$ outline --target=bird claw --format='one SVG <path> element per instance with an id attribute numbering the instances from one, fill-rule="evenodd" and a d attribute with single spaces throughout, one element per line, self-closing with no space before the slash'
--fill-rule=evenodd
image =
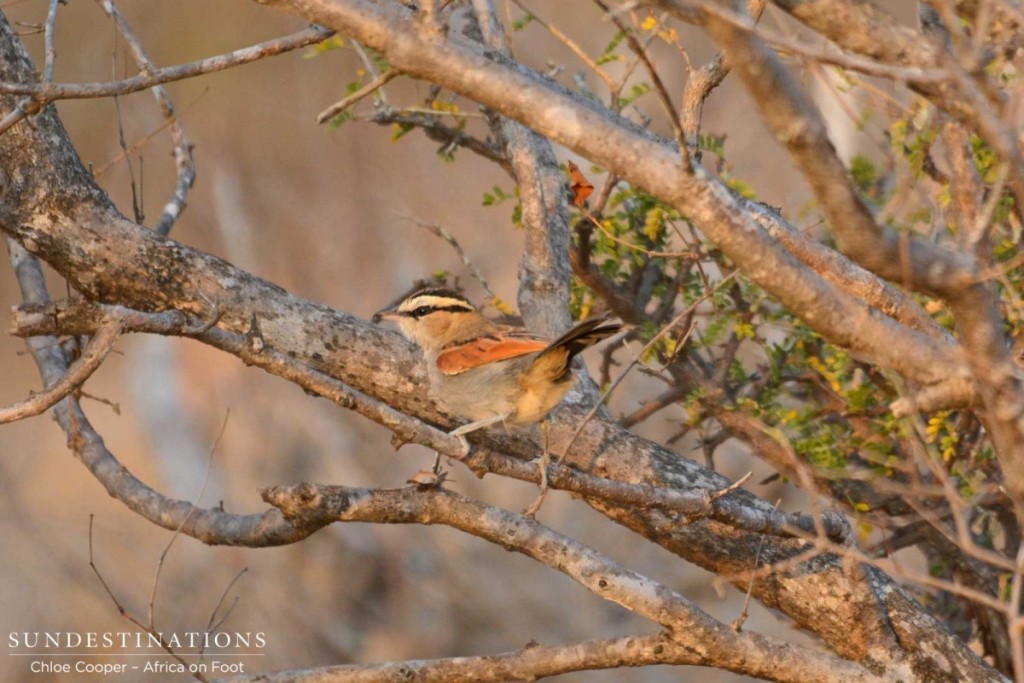
<path id="1" fill-rule="evenodd" d="M 461 451 L 459 455 L 454 457 L 460 461 L 465 459 L 469 455 L 472 448 L 467 439 L 463 434 L 452 434 L 459 440 L 461 447 Z"/>
<path id="2" fill-rule="evenodd" d="M 498 422 L 504 422 L 510 415 L 510 413 L 505 413 L 466 424 L 452 430 L 447 434 L 458 438 L 462 447 L 460 456 L 453 456 L 458 460 L 464 460 L 470 453 L 471 447 L 465 435 L 472 432 L 489 426 Z"/>

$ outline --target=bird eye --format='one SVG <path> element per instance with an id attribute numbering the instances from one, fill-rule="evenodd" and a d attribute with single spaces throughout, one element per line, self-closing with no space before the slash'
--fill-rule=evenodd
<path id="1" fill-rule="evenodd" d="M 412 311 L 413 317 L 418 318 L 422 317 L 430 313 L 432 309 L 428 306 L 421 306 Z"/>

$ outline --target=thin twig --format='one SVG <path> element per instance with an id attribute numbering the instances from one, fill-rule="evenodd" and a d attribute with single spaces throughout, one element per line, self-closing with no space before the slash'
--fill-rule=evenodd
<path id="1" fill-rule="evenodd" d="M 480 284 L 489 297 L 491 302 L 497 301 L 498 297 L 491 288 L 484 275 L 472 261 L 454 236 L 441 225 L 429 223 L 412 216 L 401 214 L 395 214 L 402 218 L 415 223 L 432 234 L 444 240 L 450 245 L 473 276 Z"/>
<path id="2" fill-rule="evenodd" d="M 739 632 L 749 615 L 748 609 L 756 577 L 756 570 L 759 564 L 765 541 L 766 535 L 762 534 L 759 541 L 753 564 L 755 572 L 752 572 L 749 580 L 743 605 L 740 613 L 730 626 L 734 631 Z M 776 511 L 782 499 L 776 501 L 774 508 Z M 749 472 L 747 478 L 752 474 Z"/>
<path id="3" fill-rule="evenodd" d="M 334 31 L 318 27 L 312 27 L 298 32 L 226 53 L 178 65 L 154 69 L 129 78 L 95 83 L 22 83 L 0 82 L 0 94 L 16 94 L 29 95 L 44 104 L 59 100 L 104 98 L 135 93 L 155 86 L 224 70 L 277 55 L 320 42 L 333 35 Z"/>
<path id="4" fill-rule="evenodd" d="M 123 118 L 121 110 L 119 97 L 115 95 L 113 100 L 118 131 L 118 144 L 122 150 L 129 177 L 129 183 L 132 200 L 133 217 L 136 223 L 143 224 L 144 216 L 140 195 L 136 184 L 135 171 L 128 151 Z M 112 77 L 116 76 L 117 66 L 117 46 L 115 37 L 115 45 L 112 51 L 112 58 L 111 67 Z"/>
<path id="5" fill-rule="evenodd" d="M 189 191 L 194 183 L 196 173 L 191 144 L 186 134 L 166 89 L 161 85 L 154 85 L 151 89 L 164 117 L 168 121 L 174 148 L 175 165 L 177 173 L 177 182 L 171 199 L 166 203 L 155 229 L 158 234 L 166 236 L 185 208 Z M 143 74 L 151 74 L 158 69 L 149 58 L 139 39 L 111 0 L 96 0 L 108 16 L 112 19 L 131 50 L 138 67 Z"/>
<path id="6" fill-rule="evenodd" d="M 90 514 L 88 535 L 89 547 L 89 564 L 107 594 L 114 604 L 120 615 L 157 640 L 162 648 L 189 671 L 194 678 L 204 683 L 208 683 L 208 679 L 200 672 L 192 672 L 187 661 L 169 644 L 162 633 L 147 625 L 126 610 L 113 592 L 98 568 L 94 559 L 93 529 L 94 523 L 94 514 Z"/>
<path id="7" fill-rule="evenodd" d="M 124 159 L 128 154 L 134 154 L 143 148 L 155 137 L 164 130 L 172 123 L 166 119 L 148 133 L 138 138 L 124 149 L 123 149 L 101 165 L 91 169 L 93 177 L 97 178 L 103 175 L 115 165 Z M 208 86 L 194 98 L 183 107 L 181 111 L 183 113 L 187 112 L 204 96 L 210 91 Z"/>
<path id="8" fill-rule="evenodd" d="M 155 630 L 154 609 L 157 591 L 163 566 L 172 546 L 181 533 L 183 528 L 193 515 L 189 515 L 184 518 L 165 547 L 158 561 L 152 584 L 148 608 L 149 626 Z M 230 415 L 230 411 L 226 411 L 221 427 L 209 451 L 203 479 L 198 493 L 192 504 L 193 510 L 198 510 L 200 502 L 205 492 L 208 482 L 214 455 L 226 429 Z"/>
<path id="9" fill-rule="evenodd" d="M 695 259 L 699 258 L 700 254 L 693 251 L 681 252 L 667 252 L 654 250 L 650 250 L 642 246 L 633 244 L 614 235 L 591 213 L 587 212 L 586 216 L 607 238 L 616 243 L 627 248 L 644 254 L 652 258 L 682 258 Z"/>
<path id="10" fill-rule="evenodd" d="M 228 584 L 225 588 L 217 603 L 212 611 L 207 625 L 206 634 L 210 634 L 218 631 L 221 625 L 227 620 L 238 600 L 237 596 L 232 604 L 223 614 L 219 619 L 216 619 L 217 614 L 234 585 L 248 572 L 248 567 L 243 567 Z M 201 654 L 208 639 L 204 639 L 204 647 L 199 650 Z"/>
<path id="11" fill-rule="evenodd" d="M 329 121 L 343 112 L 347 109 L 361 100 L 377 91 L 383 86 L 401 74 L 398 70 L 389 69 L 356 91 L 328 107 L 318 114 L 316 121 L 321 124 Z"/>
<path id="12" fill-rule="evenodd" d="M 653 347 L 669 329 L 673 328 L 689 310 L 689 309 L 678 316 L 658 333 L 617 377 L 614 381 L 602 394 L 585 416 L 576 429 L 562 452 L 554 461 L 555 466 L 560 465 L 588 423 L 592 419 L 631 370 L 635 368 L 649 349 Z M 546 478 L 542 478 L 541 489 L 537 497 L 527 509 L 527 514 L 532 517 L 536 514 L 547 494 Z M 695 326 L 691 325 L 684 335 L 684 342 Z M 690 308 L 694 308 L 700 303 L 700 299 L 692 304 Z M 542 461 L 541 466 L 547 469 L 548 463 Z"/>
<path id="13" fill-rule="evenodd" d="M 44 60 L 43 83 L 48 84 L 52 82 L 54 69 L 55 59 L 54 35 L 56 16 L 59 5 L 64 3 L 67 0 L 50 0 L 50 4 L 44 32 L 44 46 L 45 56 Z"/>
<path id="14" fill-rule="evenodd" d="M 511 0 L 515 5 L 531 16 L 532 20 L 544 28 L 574 54 L 590 69 L 604 81 L 609 90 L 613 90 L 615 86 L 615 80 L 595 62 L 583 49 L 556 26 L 544 20 L 533 11 L 524 6 L 519 0 Z"/>
<path id="15" fill-rule="evenodd" d="M 619 16 L 619 12 L 612 13 L 606 3 L 602 0 L 593 0 L 615 24 L 625 37 L 631 49 L 644 65 L 651 79 L 662 106 L 669 121 L 678 144 L 683 163 L 683 170 L 691 169 L 689 152 L 677 109 L 655 66 L 651 60 L 644 45 L 641 44 L 632 31 Z"/>

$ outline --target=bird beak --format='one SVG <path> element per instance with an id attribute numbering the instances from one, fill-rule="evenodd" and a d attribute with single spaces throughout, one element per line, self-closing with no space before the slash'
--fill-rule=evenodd
<path id="1" fill-rule="evenodd" d="M 373 323 L 379 323 L 383 320 L 393 320 L 398 317 L 393 309 L 387 308 L 379 311 L 374 314 L 371 319 Z"/>

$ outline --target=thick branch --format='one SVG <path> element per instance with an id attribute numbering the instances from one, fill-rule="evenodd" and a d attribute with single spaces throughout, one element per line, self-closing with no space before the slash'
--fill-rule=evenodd
<path id="1" fill-rule="evenodd" d="M 773 237 L 778 239 L 802 262 L 827 280 L 862 299 L 867 304 L 906 326 L 955 346 L 956 341 L 950 333 L 939 325 L 917 302 L 897 287 L 871 273 L 834 250 L 808 237 L 781 218 L 777 211 L 753 201 L 743 200 L 744 205 L 752 217 Z"/>
<path id="2" fill-rule="evenodd" d="M 224 331 L 189 326 L 179 312 L 148 314 L 115 306 L 99 306 L 82 302 L 66 305 L 28 306 L 15 310 L 13 335 L 29 337 L 57 334 L 80 335 L 111 329 L 121 332 L 141 332 L 190 337 L 232 352 L 248 363 L 293 381 L 307 391 L 324 397 L 394 431 L 397 444 L 415 442 L 454 458 L 465 458 L 466 465 L 479 474 L 491 473 L 540 484 L 540 475 L 536 464 L 485 449 L 465 457 L 460 440 L 436 428 L 406 415 L 288 357 L 268 350 L 253 351 L 247 339 L 238 337 L 232 340 Z M 786 537 L 813 535 L 817 531 L 815 520 L 809 516 L 750 507 L 746 502 L 708 492 L 686 491 L 612 481 L 560 465 L 549 465 L 548 481 L 551 488 L 639 508 L 659 508 L 681 512 L 691 520 L 707 517 L 747 531 Z M 822 520 L 828 538 L 841 543 L 849 541 L 850 528 L 844 517 L 827 511 Z"/>
<path id="3" fill-rule="evenodd" d="M 909 259 L 910 274 L 914 281 L 906 284 L 928 293 L 941 295 L 948 292 L 959 292 L 976 277 L 976 269 L 972 259 L 927 242 L 912 239 L 905 245 L 894 231 L 878 224 L 871 212 L 858 196 L 846 170 L 828 136 L 825 122 L 808 94 L 783 66 L 775 53 L 756 37 L 708 10 L 704 23 L 716 41 L 734 57 L 736 68 L 757 104 L 762 117 L 777 138 L 788 150 L 814 193 L 843 251 L 863 266 L 887 279 L 898 281 L 906 274 L 905 259 Z"/>
<path id="4" fill-rule="evenodd" d="M 935 36 L 927 36 L 902 25 L 883 9 L 866 0 L 774 0 L 777 5 L 811 28 L 847 50 L 888 63 L 927 70 L 940 66 L 948 73 L 946 78 L 932 82 L 911 81 L 911 87 L 938 107 L 977 130 L 980 136 L 998 152 L 1008 164 L 1008 185 L 1019 206 L 1024 205 L 1024 163 L 1015 125 L 1005 123 L 987 96 L 993 90 L 986 87 L 983 64 L 975 64 L 970 74 L 958 55 L 952 53 L 948 42 Z M 991 3 L 996 12 L 1013 11 L 1010 3 Z"/>
<path id="5" fill-rule="evenodd" d="M 558 167 L 551 144 L 545 139 L 517 121 L 502 116 L 492 115 L 491 127 L 504 145 L 506 154 L 519 190 L 525 239 L 525 247 L 520 260 L 518 302 L 521 311 L 530 328 L 553 337 L 562 333 L 572 324 L 568 306 L 568 294 L 571 271 L 568 258 L 570 242 L 568 209 L 565 176 Z M 498 20 L 492 0 L 472 0 L 484 45 L 506 58 L 510 55 L 503 28 Z"/>

